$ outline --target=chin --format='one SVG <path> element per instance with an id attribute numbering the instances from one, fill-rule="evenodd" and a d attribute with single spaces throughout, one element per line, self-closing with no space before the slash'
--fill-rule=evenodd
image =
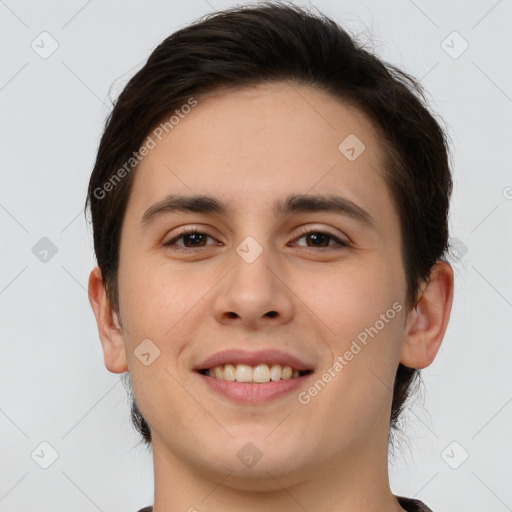
<path id="1" fill-rule="evenodd" d="M 224 443 L 220 442 L 214 446 L 206 447 L 200 459 L 200 463 L 203 468 L 210 476 L 214 473 L 218 474 L 217 479 L 222 480 L 230 473 L 224 484 L 240 490 L 260 492 L 277 490 L 278 485 L 276 480 L 282 484 L 287 480 L 291 485 L 307 478 L 310 473 L 313 462 L 310 457 L 318 458 L 314 455 L 315 450 L 306 450 L 303 440 L 278 437 L 271 441 L 272 433 L 268 437 L 269 429 L 265 429 L 265 433 L 261 435 L 246 435 L 235 436 Z"/>

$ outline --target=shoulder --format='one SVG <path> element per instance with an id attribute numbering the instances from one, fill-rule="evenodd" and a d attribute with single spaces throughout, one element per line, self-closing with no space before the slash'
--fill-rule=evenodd
<path id="1" fill-rule="evenodd" d="M 434 512 L 420 500 L 413 499 L 400 496 L 395 496 L 401 506 L 408 512 Z"/>

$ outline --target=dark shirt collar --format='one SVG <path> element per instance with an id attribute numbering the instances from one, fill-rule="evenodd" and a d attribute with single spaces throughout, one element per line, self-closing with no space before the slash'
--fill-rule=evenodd
<path id="1" fill-rule="evenodd" d="M 403 508 L 408 512 L 434 512 L 421 501 L 400 496 L 395 496 L 399 504 Z M 138 512 L 153 512 L 152 506 L 149 506 L 139 510 Z"/>

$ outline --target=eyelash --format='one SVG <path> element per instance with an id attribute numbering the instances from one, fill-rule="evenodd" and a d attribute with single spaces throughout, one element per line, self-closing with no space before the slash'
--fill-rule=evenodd
<path id="1" fill-rule="evenodd" d="M 205 235 L 208 237 L 213 238 L 213 237 L 194 228 L 185 231 L 172 238 L 172 239 L 163 243 L 162 245 L 170 248 L 175 251 L 182 252 L 190 252 L 205 248 L 203 247 L 198 247 L 194 248 L 177 246 L 178 247 L 171 247 L 174 243 L 183 237 L 188 235 L 199 234 Z M 300 235 L 293 240 L 299 240 L 305 236 L 311 234 L 320 234 L 328 236 L 344 248 L 351 247 L 351 244 L 342 240 L 330 232 L 322 230 L 307 229 L 298 234 Z M 315 248 L 316 247 L 301 246 L 308 250 L 323 251 L 335 248 L 334 246 L 321 247 Z"/>

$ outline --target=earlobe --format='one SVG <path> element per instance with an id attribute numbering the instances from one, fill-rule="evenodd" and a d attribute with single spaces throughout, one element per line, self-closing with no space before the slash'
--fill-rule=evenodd
<path id="1" fill-rule="evenodd" d="M 122 373 L 128 371 L 128 367 L 126 357 L 124 340 L 122 334 L 122 329 L 117 314 L 113 309 L 108 299 L 100 269 L 97 265 L 91 272 L 89 277 L 88 290 L 89 300 L 96 320 L 98 331 L 104 354 L 104 360 L 106 368 L 113 373 Z"/>
<path id="2" fill-rule="evenodd" d="M 416 305 L 408 314 L 400 361 L 406 367 L 421 369 L 427 367 L 432 363 L 439 349 L 447 328 L 450 315 L 453 297 L 453 269 L 447 262 L 438 261 L 433 267 L 428 280 L 421 289 L 419 298 Z"/>

